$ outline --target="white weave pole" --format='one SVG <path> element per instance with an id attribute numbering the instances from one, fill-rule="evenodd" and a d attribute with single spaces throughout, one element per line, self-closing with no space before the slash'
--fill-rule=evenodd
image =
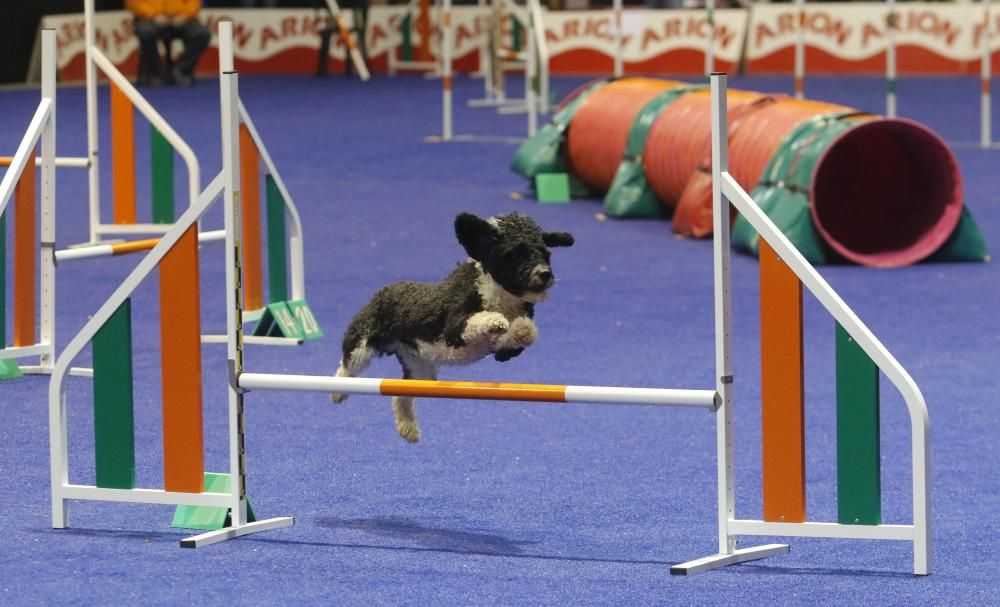
<path id="1" fill-rule="evenodd" d="M 453 85 L 452 70 L 452 56 L 454 35 L 452 21 L 452 0 L 443 0 L 441 20 L 442 60 L 442 141 L 451 141 L 453 137 L 453 119 L 452 112 L 453 108 L 452 89 Z M 485 79 L 489 80 L 490 75 L 488 73 Z"/>
<path id="2" fill-rule="evenodd" d="M 343 17 L 343 13 L 336 0 L 325 0 L 328 8 L 333 17 L 338 28 L 348 48 L 349 57 L 356 70 L 361 80 L 366 81 L 370 80 L 370 74 L 354 38 L 346 24 Z"/>
<path id="3" fill-rule="evenodd" d="M 796 0 L 797 14 L 797 21 L 795 51 L 794 59 L 795 59 L 794 71 L 795 81 L 795 98 L 800 99 L 804 98 L 805 55 L 805 0 Z"/>
<path id="4" fill-rule="evenodd" d="M 991 5 L 990 0 L 980 0 L 983 7 L 983 30 L 981 40 L 981 132 L 980 145 L 984 150 L 991 146 L 991 60 L 992 55 L 991 40 Z"/>
<path id="5" fill-rule="evenodd" d="M 623 42 L 622 19 L 623 0 L 613 0 L 614 34 L 614 43 L 615 47 L 614 54 L 614 77 L 620 77 L 623 75 Z"/>
<path id="6" fill-rule="evenodd" d="M 896 80 L 897 76 L 896 61 L 896 36 L 897 20 L 896 5 L 895 0 L 887 0 L 888 11 L 887 22 L 887 42 L 886 67 L 887 85 L 886 108 L 886 116 L 891 118 L 896 116 Z"/>
<path id="7" fill-rule="evenodd" d="M 708 38 L 706 45 L 705 58 L 705 64 L 704 69 L 706 78 L 709 78 L 711 74 L 715 71 L 714 61 L 715 29 L 715 0 L 706 0 L 705 8 L 706 6 L 707 20 L 709 29 Z"/>
<path id="8" fill-rule="evenodd" d="M 539 24 L 535 24 L 532 13 L 527 11 L 527 21 L 525 25 L 527 29 L 525 37 L 526 41 L 525 50 L 526 59 L 525 70 L 525 101 L 528 118 L 528 137 L 536 135 L 538 124 L 538 102 L 536 94 L 535 83 L 538 70 L 538 62 L 537 43 L 535 35 L 535 29 Z"/>

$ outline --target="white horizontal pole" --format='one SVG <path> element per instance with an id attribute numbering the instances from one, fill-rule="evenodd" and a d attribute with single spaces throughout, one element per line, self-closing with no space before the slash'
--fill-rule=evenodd
<path id="1" fill-rule="evenodd" d="M 184 539 L 180 544 L 182 548 L 195 548 L 202 547 L 223 541 L 259 532 L 294 526 L 294 517 L 276 517 L 270 519 L 260 520 L 236 527 L 228 527 L 204 533 Z"/>
<path id="2" fill-rule="evenodd" d="M 28 346 L 16 346 L 4 348 L 0 348 L 0 360 L 44 355 L 53 353 L 53 348 L 51 344 L 41 343 Z"/>
<path id="3" fill-rule="evenodd" d="M 247 345 L 295 346 L 301 345 L 305 340 L 289 337 L 245 335 L 242 342 Z M 224 334 L 203 334 L 201 337 L 201 343 L 206 344 L 227 344 L 228 336 Z"/>
<path id="4" fill-rule="evenodd" d="M 390 395 L 410 392 L 410 388 L 419 387 L 426 397 L 437 398 L 485 399 L 577 403 L 676 406 L 688 406 L 715 409 L 715 391 L 699 390 L 611 387 L 509 384 L 482 382 L 442 382 L 407 380 L 387 380 L 380 378 L 365 378 L 249 373 L 242 373 L 239 378 L 239 386 L 246 389 L 308 391 L 347 394 L 377 394 Z M 542 394 L 546 397 L 533 398 L 531 394 Z M 497 395 L 491 398 L 491 392 Z"/>
<path id="5" fill-rule="evenodd" d="M 91 165 L 88 157 L 55 157 L 55 166 L 65 168 L 87 168 Z M 0 166 L 9 166 L 13 161 L 14 157 L 0 157 Z M 37 168 L 41 168 L 42 158 L 39 156 L 35 158 Z"/>
<path id="6" fill-rule="evenodd" d="M 127 249 L 129 242 L 113 244 L 102 244 L 57 250 L 55 256 L 57 262 L 61 262 L 120 255 L 149 251 L 153 245 L 149 243 L 147 248 L 139 248 L 122 251 L 123 247 Z M 225 229 L 198 233 L 198 240 L 200 244 L 225 240 Z"/>
<path id="7" fill-rule="evenodd" d="M 897 540 L 914 541 L 914 527 L 910 525 L 844 525 L 836 523 L 815 522 L 793 523 L 769 522 L 754 520 L 736 520 L 730 519 L 729 524 L 730 533 L 734 535 L 789 537 L 837 538 L 846 539 Z"/>
<path id="8" fill-rule="evenodd" d="M 172 228 L 172 224 L 148 224 L 144 223 L 124 224 L 112 224 L 103 223 L 95 225 L 95 233 L 100 234 L 120 235 L 137 234 L 164 234 Z"/>
<path id="9" fill-rule="evenodd" d="M 690 575 L 704 572 L 727 566 L 787 553 L 789 552 L 789 546 L 784 544 L 769 544 L 767 545 L 755 546 L 736 550 L 731 553 L 724 553 L 712 555 L 684 563 L 672 566 L 670 571 L 672 575 Z"/>
<path id="10" fill-rule="evenodd" d="M 232 495 L 227 493 L 192 493 L 174 492 L 152 489 L 113 489 L 82 485 L 63 485 L 58 492 L 61 499 L 90 500 L 154 504 L 228 507 L 232 499 Z"/>

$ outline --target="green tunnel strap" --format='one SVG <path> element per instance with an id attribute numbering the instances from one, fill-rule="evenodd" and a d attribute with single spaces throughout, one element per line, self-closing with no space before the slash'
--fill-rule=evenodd
<path id="1" fill-rule="evenodd" d="M 151 186 L 152 192 L 152 223 L 167 224 L 175 222 L 174 160 L 174 149 L 158 129 L 150 125 L 151 166 L 152 170 Z"/>
<path id="2" fill-rule="evenodd" d="M 135 489 L 135 461 L 131 331 L 131 300 L 127 298 L 98 331 L 92 341 L 96 486 L 104 488 Z"/>
<path id="3" fill-rule="evenodd" d="M 947 241 L 928 259 L 932 261 L 947 261 L 951 262 L 966 261 L 978 262 L 989 261 L 990 257 L 986 245 L 984 237 L 971 213 L 965 205 L 963 207 L 959 222 Z"/>
<path id="4" fill-rule="evenodd" d="M 285 201 L 272 175 L 267 173 L 265 180 L 267 216 L 267 235 L 269 302 L 288 301 L 288 279 Z"/>
<path id="5" fill-rule="evenodd" d="M 564 150 L 565 134 L 575 113 L 587 97 L 609 81 L 603 80 L 588 87 L 556 113 L 537 133 L 522 144 L 515 153 L 511 163 L 511 169 L 526 178 L 533 181 L 536 175 L 546 173 L 568 173 L 568 165 Z M 571 175 L 571 183 L 574 187 L 574 196 L 582 192 L 579 183 L 574 183 Z"/>
<path id="6" fill-rule="evenodd" d="M 663 207 L 659 199 L 649 186 L 644 170 L 642 159 L 649 133 L 653 124 L 665 108 L 679 98 L 691 92 L 704 89 L 704 86 L 670 88 L 652 99 L 640 110 L 633 123 L 630 130 L 623 159 L 617 170 L 612 183 L 604 198 L 603 209 L 607 215 L 621 218 L 658 217 L 664 214 Z"/>
<path id="7" fill-rule="evenodd" d="M 881 523 L 881 483 L 880 470 L 879 371 L 877 366 L 839 323 L 836 326 L 837 443 L 838 522 L 842 524 L 856 524 L 877 525 Z"/>
<path id="8" fill-rule="evenodd" d="M 832 141 L 870 115 L 852 111 L 827 113 L 802 122 L 785 138 L 769 162 L 751 195 L 761 209 L 791 241 L 809 262 L 817 265 L 836 260 L 836 254 L 824 244 L 812 221 L 809 208 L 809 187 L 815 165 Z M 732 245 L 738 250 L 758 256 L 759 235 L 743 216 L 737 216 L 732 232 Z"/>

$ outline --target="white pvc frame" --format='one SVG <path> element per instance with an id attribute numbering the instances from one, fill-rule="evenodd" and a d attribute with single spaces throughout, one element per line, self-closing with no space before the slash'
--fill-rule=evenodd
<path id="1" fill-rule="evenodd" d="M 922 394 L 913 379 L 814 268 L 803 257 L 728 172 L 727 85 L 725 74 L 711 75 L 714 257 L 715 390 L 648 389 L 582 386 L 565 387 L 565 402 L 701 407 L 716 413 L 718 553 L 672 567 L 671 574 L 689 574 L 787 552 L 788 545 L 772 544 L 736 549 L 737 536 L 777 536 L 895 540 L 913 542 L 915 575 L 931 573 L 929 418 Z M 399 379 L 388 389 L 380 378 L 347 378 L 248 373 L 243 369 L 242 289 L 238 276 L 240 257 L 238 109 L 237 76 L 227 71 L 221 81 L 223 128 L 223 171 L 104 304 L 58 358 L 49 392 L 53 527 L 68 526 L 67 500 L 74 499 L 225 506 L 232 509 L 232 526 L 184 540 L 182 546 L 195 547 L 294 523 L 289 516 L 249 524 L 246 519 L 245 474 L 242 433 L 245 426 L 243 404 L 246 390 L 312 391 L 385 395 L 402 394 L 400 386 L 434 383 Z M 733 411 L 732 312 L 729 205 L 735 206 L 802 282 L 898 389 L 906 402 L 911 421 L 913 524 L 861 525 L 818 522 L 782 523 L 737 519 L 735 511 L 735 475 Z M 225 192 L 227 330 L 230 458 L 231 493 L 186 494 L 145 489 L 116 490 L 68 484 L 65 379 L 71 362 L 115 311 L 213 201 Z"/>
<path id="2" fill-rule="evenodd" d="M 89 237 L 88 245 L 100 244 L 104 235 L 161 234 L 169 230 L 171 224 L 106 224 L 101 221 L 97 91 L 98 68 L 127 96 L 134 106 L 164 137 L 171 145 L 187 167 L 188 175 L 189 206 L 193 204 L 201 189 L 200 164 L 192 149 L 102 52 L 96 47 L 94 17 L 94 0 L 84 0 L 85 25 L 86 91 L 88 155 L 89 160 L 88 173 Z"/>
<path id="3" fill-rule="evenodd" d="M 492 62 L 497 61 L 504 65 L 505 57 L 494 57 L 486 41 L 480 49 L 480 69 L 484 71 L 484 98 L 468 100 L 469 107 L 495 107 L 501 114 L 526 113 L 528 137 L 537 134 L 539 113 L 546 113 L 550 110 L 549 103 L 550 88 L 549 75 L 550 54 L 545 36 L 544 21 L 539 0 L 527 0 L 526 10 L 511 0 L 485 0 L 478 5 L 487 9 L 498 6 L 502 15 L 504 10 L 523 27 L 526 34 L 524 50 L 506 59 L 524 63 L 525 95 L 523 99 L 507 98 L 505 91 L 494 86 L 491 79 Z M 442 11 L 442 73 L 445 80 L 443 87 L 443 122 L 441 138 L 433 137 L 428 141 L 459 141 L 488 140 L 492 138 L 467 135 L 455 136 L 453 127 L 452 90 L 452 57 L 454 41 L 451 0 L 443 0 Z M 539 89 L 536 94 L 533 82 L 537 76 L 539 81 Z"/>
<path id="4" fill-rule="evenodd" d="M 56 108 L 56 34 L 54 29 L 43 29 L 41 33 L 42 45 L 42 63 L 41 98 L 32 119 L 0 184 L 0 215 L 4 214 L 30 158 L 34 157 L 36 145 L 40 142 L 40 218 L 39 313 L 38 340 L 34 345 L 5 348 L 0 342 L 0 360 L 39 356 L 38 366 L 22 366 L 22 373 L 46 373 L 52 368 L 55 351 L 55 266 L 54 250 L 55 228 Z M 7 244 L 0 242 L 0 247 Z"/>
<path id="5" fill-rule="evenodd" d="M 932 565 L 931 544 L 929 419 L 924 398 L 913 379 L 862 321 L 771 221 L 728 172 L 727 103 L 727 80 L 725 74 L 713 74 L 711 78 L 712 108 L 713 207 L 715 238 L 717 371 L 722 379 L 719 384 L 722 405 L 717 416 L 719 496 L 719 553 L 672 568 L 677 573 L 691 573 L 769 555 L 781 550 L 780 544 L 740 550 L 735 549 L 735 538 L 742 535 L 901 540 L 913 542 L 915 575 L 930 575 Z M 729 365 L 729 255 L 729 204 L 734 206 L 871 359 L 902 394 L 911 419 L 911 436 L 913 523 L 909 525 L 847 525 L 815 522 L 781 523 L 737 519 L 735 515 L 732 449 L 732 423 L 730 399 L 725 391 L 732 380 Z"/>

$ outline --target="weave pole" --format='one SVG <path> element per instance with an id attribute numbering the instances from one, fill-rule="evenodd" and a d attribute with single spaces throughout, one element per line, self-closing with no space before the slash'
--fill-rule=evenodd
<path id="1" fill-rule="evenodd" d="M 888 13 L 886 21 L 887 48 L 886 55 L 886 77 L 887 81 L 886 104 L 886 116 L 893 119 L 896 115 L 897 101 L 896 97 L 897 77 L 897 64 L 896 31 L 898 24 L 898 17 L 895 0 L 887 0 Z"/>
<path id="2" fill-rule="evenodd" d="M 991 81 L 992 77 L 991 18 L 991 0 L 980 0 L 983 8 L 983 29 L 981 37 L 981 127 L 980 148 L 987 149 L 992 145 L 991 120 Z"/>
<path id="3" fill-rule="evenodd" d="M 452 22 L 452 0 L 443 0 L 442 5 L 441 23 L 442 31 L 442 64 L 441 68 L 442 74 L 442 141 L 452 141 L 453 135 L 453 74 L 452 55 L 454 40 L 454 34 Z M 492 75 L 486 74 L 485 79 L 489 80 Z"/>
<path id="4" fill-rule="evenodd" d="M 704 72 L 707 79 L 715 70 L 715 63 L 714 59 L 715 47 L 715 0 L 706 0 L 705 5 L 708 33 L 706 44 Z"/>
<path id="5" fill-rule="evenodd" d="M 796 35 L 794 59 L 794 93 L 796 99 L 804 99 L 805 56 L 805 29 L 806 25 L 805 0 L 795 0 L 797 16 L 796 21 Z"/>

